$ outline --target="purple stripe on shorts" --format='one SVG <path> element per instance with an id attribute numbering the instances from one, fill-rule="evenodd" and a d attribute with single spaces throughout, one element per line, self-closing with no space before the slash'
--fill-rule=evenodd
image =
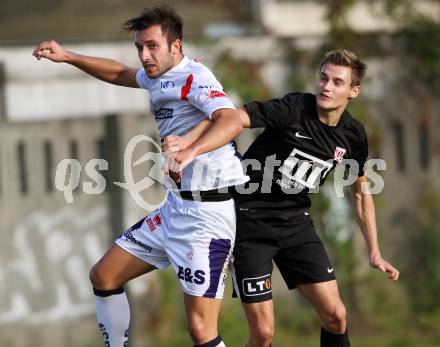
<path id="1" fill-rule="evenodd" d="M 143 223 L 148 216 L 145 217 L 140 220 L 135 224 L 129 228 L 130 231 L 134 231 L 135 230 L 140 229 Z"/>
<path id="2" fill-rule="evenodd" d="M 231 143 L 235 152 L 234 155 L 241 161 L 243 161 L 243 158 L 241 154 L 238 150 L 238 149 L 237 145 L 235 141 L 231 141 Z"/>
<path id="3" fill-rule="evenodd" d="M 215 298 L 218 287 L 221 274 L 224 267 L 225 262 L 228 257 L 231 247 L 231 240 L 227 239 L 211 239 L 209 250 L 209 257 L 210 279 L 210 285 L 203 296 L 209 298 Z"/>

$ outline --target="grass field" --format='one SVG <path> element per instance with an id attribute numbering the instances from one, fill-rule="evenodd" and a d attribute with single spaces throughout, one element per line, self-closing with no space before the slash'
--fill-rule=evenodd
<path id="1" fill-rule="evenodd" d="M 275 296 L 274 302 L 277 314 L 276 330 L 273 342 L 273 347 L 318 347 L 320 324 L 312 308 L 307 304 L 298 300 L 298 294 L 293 292 L 292 297 Z M 355 347 L 440 347 L 440 335 L 429 331 L 424 332 L 416 331 L 409 323 L 408 326 L 388 323 L 386 328 L 379 332 L 374 328 L 359 325 L 351 327 L 351 344 Z M 193 346 L 193 345 L 186 331 L 186 323 L 184 317 L 182 298 L 176 285 L 174 273 L 167 271 L 160 275 L 165 289 L 162 301 L 162 310 L 167 312 L 165 321 L 161 322 L 162 326 L 157 333 L 151 346 L 160 347 Z M 244 347 L 247 339 L 247 323 L 239 303 L 236 299 L 231 298 L 231 286 L 230 283 L 227 287 L 219 324 L 219 331 L 228 347 Z"/>

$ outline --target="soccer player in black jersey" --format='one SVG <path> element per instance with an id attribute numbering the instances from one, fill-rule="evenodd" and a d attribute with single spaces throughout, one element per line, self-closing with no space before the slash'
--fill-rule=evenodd
<path id="1" fill-rule="evenodd" d="M 235 291 L 241 299 L 249 323 L 250 335 L 247 347 L 270 347 L 274 331 L 274 318 L 271 288 L 272 260 L 276 264 L 289 288 L 297 288 L 314 307 L 321 321 L 321 347 L 350 347 L 346 325 L 346 310 L 340 298 L 334 270 L 323 245 L 316 232 L 309 213 L 310 203 L 308 193 L 317 190 L 323 183 L 331 170 L 344 159 L 352 159 L 359 164 L 358 176 L 352 186 L 358 222 L 367 246 L 370 266 L 386 273 L 392 281 L 397 281 L 400 272 L 382 258 L 378 246 L 374 203 L 371 195 L 366 189 L 364 167 L 368 154 L 368 142 L 364 126 L 346 111 L 347 104 L 359 94 L 361 81 L 366 71 L 366 65 L 353 53 L 347 50 L 328 52 L 320 65 L 316 85 L 316 94 L 292 93 L 281 98 L 263 102 L 250 102 L 239 111 L 244 127 L 266 129 L 255 140 L 244 155 L 251 181 L 243 187 L 237 187 L 236 202 L 238 207 L 237 232 L 232 271 Z M 173 136 L 165 140 L 165 149 L 179 150 L 184 147 L 182 139 Z"/>

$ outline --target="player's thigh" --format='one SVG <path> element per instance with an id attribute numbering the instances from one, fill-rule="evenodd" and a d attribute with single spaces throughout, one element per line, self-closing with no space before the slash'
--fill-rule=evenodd
<path id="1" fill-rule="evenodd" d="M 106 286 L 119 287 L 123 285 L 128 281 L 132 279 L 140 276 L 156 269 L 153 265 L 147 263 L 131 254 L 120 247 L 116 244 L 114 244 L 94 266 L 91 271 L 90 277 L 94 285 L 99 287 L 101 285 Z"/>
<path id="2" fill-rule="evenodd" d="M 331 281 L 309 284 L 305 284 L 297 285 L 298 290 L 301 292 L 308 301 L 314 308 L 320 316 L 327 314 L 331 314 L 334 310 L 343 306 L 340 296 L 336 279 Z"/>
<path id="3" fill-rule="evenodd" d="M 233 278 L 234 290 L 234 295 L 238 295 L 243 303 L 253 303 L 266 301 L 272 299 L 272 291 L 271 276 L 273 268 L 272 259 L 279 249 L 276 245 L 276 238 L 271 228 L 263 222 L 257 219 L 238 216 L 237 225 L 237 238 L 233 254 L 233 260 L 231 266 L 231 273 Z"/>
<path id="4" fill-rule="evenodd" d="M 169 265 L 169 261 L 163 249 L 163 244 L 165 236 L 165 227 L 162 222 L 162 209 L 152 212 L 122 233 L 110 249 L 93 268 L 90 276 L 93 284 L 100 289 L 106 289 L 109 287 L 122 285 L 129 280 L 151 271 L 157 268 L 162 269 Z M 104 285 L 106 288 L 99 288 Z"/>
<path id="5" fill-rule="evenodd" d="M 308 216 L 297 218 L 296 223 L 290 226 L 293 233 L 283 241 L 282 250 L 273 258 L 289 289 L 293 289 L 302 284 L 310 284 L 330 281 L 336 278 L 334 269 L 323 244 L 316 232 L 312 223 Z"/>
<path id="6" fill-rule="evenodd" d="M 165 221 L 168 217 L 165 210 L 166 204 L 160 208 L 160 209 L 152 212 L 121 234 L 119 238 L 114 242 L 120 247 L 138 259 L 159 269 L 165 269 L 169 264 L 169 259 L 164 249 L 166 240 L 166 236 L 167 230 Z"/>
<path id="7" fill-rule="evenodd" d="M 188 321 L 190 325 L 199 325 L 205 327 L 210 327 L 216 329 L 218 316 L 219 314 L 222 302 L 222 299 L 209 298 L 197 296 L 192 295 L 184 293 L 184 300 L 186 316 Z"/>

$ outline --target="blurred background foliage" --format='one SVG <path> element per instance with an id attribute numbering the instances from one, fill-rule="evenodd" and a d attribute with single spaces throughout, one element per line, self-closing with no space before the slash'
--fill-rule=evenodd
<path id="1" fill-rule="evenodd" d="M 271 94 L 269 89 L 265 84 L 260 74 L 260 65 L 257 63 L 252 63 L 248 61 L 240 59 L 236 59 L 232 57 L 231 52 L 226 50 L 221 53 L 214 68 L 217 77 L 221 82 L 225 90 L 232 91 L 238 94 L 243 103 L 249 102 L 253 100 L 265 100 L 270 98 Z"/>

